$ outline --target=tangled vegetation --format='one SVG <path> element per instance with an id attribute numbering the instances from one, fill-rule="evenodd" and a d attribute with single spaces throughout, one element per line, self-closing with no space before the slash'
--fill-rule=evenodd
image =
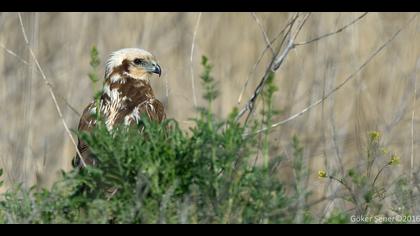
<path id="1" fill-rule="evenodd" d="M 217 118 L 211 109 L 211 104 L 218 96 L 217 85 L 211 74 L 212 67 L 207 58 L 203 56 L 202 63 L 204 70 L 201 79 L 205 92 L 203 96 L 208 103 L 206 107 L 198 108 L 198 117 L 192 120 L 196 124 L 188 131 L 181 130 L 176 120 L 169 119 L 159 124 L 142 117 L 142 132 L 135 128 L 117 127 L 110 133 L 98 116 L 98 125 L 92 133 L 78 133 L 79 137 L 86 141 L 98 159 L 98 165 L 62 174 L 62 178 L 49 189 L 40 189 L 36 187 L 27 190 L 20 185 L 13 186 L 0 200 L 0 223 L 309 223 L 320 222 L 308 210 L 304 204 L 311 193 L 302 187 L 306 177 L 316 174 L 309 173 L 302 160 L 303 147 L 296 136 L 291 141 L 294 150 L 292 166 L 294 173 L 293 191 L 287 193 L 285 189 L 286 184 L 279 179 L 277 170 L 284 157 L 270 152 L 270 130 L 258 135 L 251 135 L 258 127 L 271 125 L 272 116 L 278 112 L 273 109 L 272 98 L 277 89 L 273 82 L 274 74 L 270 75 L 262 95 L 264 103 L 262 120 L 248 125 L 247 129 L 236 121 L 238 110 L 234 109 L 227 119 Z M 377 187 L 376 182 L 385 167 L 397 164 L 398 159 L 395 155 L 373 176 L 373 162 L 378 154 L 380 135 L 371 132 L 368 154 L 368 168 L 365 176 L 356 169 L 347 170 L 347 178 L 338 178 L 326 171 L 319 171 L 318 176 L 322 178 L 329 178 L 342 184 L 348 192 L 344 198 L 355 205 L 357 214 L 367 215 L 372 213 L 369 209 L 381 210 L 379 206 L 384 187 Z M 339 211 L 323 221 L 327 223 L 350 223 L 349 213 L 343 211 Z M 97 58 L 97 51 L 92 49 L 92 59 Z M 96 82 L 97 78 L 94 74 L 90 74 L 91 81 Z M 99 64 L 98 60 L 93 60 L 93 70 Z M 259 151 L 262 157 L 261 163 L 256 160 Z"/>

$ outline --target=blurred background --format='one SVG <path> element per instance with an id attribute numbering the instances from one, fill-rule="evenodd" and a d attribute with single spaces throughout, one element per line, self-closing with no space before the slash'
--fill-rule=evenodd
<path id="1" fill-rule="evenodd" d="M 272 135 L 274 144 L 273 153 L 290 157 L 292 135 L 298 135 L 304 147 L 304 161 L 309 170 L 309 189 L 325 188 L 325 184 L 316 178 L 318 169 L 335 170 L 339 164 L 347 166 L 358 164 L 366 152 L 367 133 L 372 130 L 381 131 L 383 144 L 401 157 L 401 165 L 386 172 L 386 176 L 397 176 L 418 169 L 420 136 L 420 102 L 414 102 L 419 95 L 416 91 L 416 80 L 420 67 L 419 18 L 406 25 L 414 13 L 369 13 L 361 19 L 341 32 L 313 43 L 298 47 L 289 54 L 281 68 L 277 71 L 275 82 L 280 89 L 275 95 L 275 108 L 283 111 L 273 119 L 280 121 L 300 111 L 335 87 L 352 73 L 383 43 L 402 27 L 407 26 L 393 41 L 347 84 L 322 103 L 303 115 L 273 130 Z M 234 106 L 242 107 L 252 94 L 271 58 L 271 52 L 267 51 L 254 72 L 253 68 L 266 45 L 263 29 L 270 41 L 280 32 L 294 13 L 219 13 L 127 13 L 22 13 L 23 24 L 30 44 L 55 92 L 67 124 L 73 129 L 77 128 L 80 114 L 93 96 L 92 85 L 87 75 L 90 71 L 90 50 L 95 44 L 101 59 L 100 76 L 103 77 L 103 64 L 108 54 L 121 48 L 132 47 L 144 48 L 156 56 L 163 70 L 162 78 L 151 82 L 156 95 L 165 105 L 168 117 L 177 119 L 185 130 L 192 124 L 188 119 L 195 116 L 191 72 L 195 82 L 197 105 L 203 105 L 199 76 L 202 70 L 200 63 L 202 55 L 206 55 L 214 66 L 213 75 L 219 84 L 220 96 L 214 105 L 214 109 L 219 117 L 226 117 Z M 63 127 L 46 86 L 27 49 L 17 13 L 0 13 L 0 168 L 5 169 L 6 187 L 11 183 L 22 182 L 27 186 L 38 184 L 50 187 L 60 170 L 69 170 L 75 150 Z M 338 29 L 350 23 L 364 13 L 311 13 L 296 41 L 303 42 Z M 279 174 L 287 178 L 290 171 L 286 163 Z M 244 91 L 242 100 L 238 103 L 241 92 L 248 78 L 250 82 Z M 191 57 L 193 38 L 195 48 Z M 412 152 L 414 163 L 410 164 Z"/>

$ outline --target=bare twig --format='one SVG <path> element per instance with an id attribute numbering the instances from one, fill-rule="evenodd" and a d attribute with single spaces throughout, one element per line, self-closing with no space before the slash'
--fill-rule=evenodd
<path id="1" fill-rule="evenodd" d="M 270 41 L 270 45 L 266 45 L 265 47 L 258 57 L 258 58 L 254 65 L 253 65 L 250 73 L 242 88 L 240 95 L 239 93 L 238 104 L 240 104 L 246 88 L 247 87 L 250 80 L 253 76 L 254 75 L 256 70 L 257 70 L 257 67 L 260 63 L 265 54 L 270 47 L 280 36 L 292 23 L 298 14 L 299 13 L 296 13 L 283 28 L 280 32 L 278 32 L 276 36 Z"/>
<path id="2" fill-rule="evenodd" d="M 313 108 L 321 103 L 332 95 L 345 85 L 348 82 L 352 79 L 369 64 L 372 60 L 374 58 L 391 42 L 398 36 L 401 31 L 405 28 L 414 20 L 417 15 L 416 13 L 407 23 L 398 30 L 385 42 L 367 58 L 363 64 L 354 72 L 350 75 L 341 83 L 320 99 L 310 105 L 299 112 L 281 121 L 274 124 L 270 127 L 266 127 L 260 130 L 256 131 L 256 134 L 262 132 L 266 131 L 268 129 L 276 127 L 282 125 L 291 121 L 302 115 Z"/>
<path id="3" fill-rule="evenodd" d="M 333 32 L 328 33 L 313 39 L 300 43 L 294 43 L 295 47 L 304 45 L 315 42 L 322 39 L 339 33 L 343 31 L 352 25 L 358 22 L 359 21 L 369 13 L 366 12 L 354 20 L 342 27 Z M 253 65 L 252 74 L 255 72 L 256 68 L 262 59 L 265 53 L 270 47 L 270 45 L 267 45 L 263 51 L 261 53 L 255 64 Z M 270 43 L 273 44 L 277 39 L 284 31 L 291 24 L 296 20 L 297 13 L 292 19 L 279 33 Z M 249 78 L 245 82 L 237 102 L 238 104 L 241 102 L 243 94 L 248 84 L 251 77 L 247 77 Z"/>
<path id="4" fill-rule="evenodd" d="M 272 53 L 274 57 L 275 55 L 275 51 L 271 44 L 271 43 L 268 37 L 267 33 L 259 20 L 259 19 L 253 11 L 251 14 L 256 22 L 261 31 L 262 31 L 264 39 L 266 42 L 268 49 L 269 47 Z"/>
<path id="5" fill-rule="evenodd" d="M 47 86 L 48 89 L 51 97 L 53 101 L 58 114 L 69 137 L 74 146 L 76 151 L 80 158 L 83 167 L 86 167 L 86 164 L 82 156 L 77 147 L 76 141 L 74 139 L 63 116 L 55 95 L 53 91 L 51 83 L 50 83 L 42 69 L 31 47 L 27 38 L 25 30 L 20 12 L 19 11 L 18 16 L 19 20 L 21 29 L 25 40 L 25 42 L 30 52 L 32 58 L 35 63 L 37 68 L 41 74 L 44 81 Z"/>
<path id="6" fill-rule="evenodd" d="M 266 80 L 267 80 L 273 64 L 276 59 L 275 55 L 271 61 L 269 66 L 267 68 L 264 75 L 255 90 L 253 95 L 248 101 L 245 106 L 241 109 L 236 118 L 237 121 L 244 115 L 246 111 L 249 111 L 249 115 L 250 114 L 254 107 L 255 102 L 260 92 L 261 92 Z M 288 30 L 283 38 L 284 39 L 289 35 L 294 24 L 296 20 L 299 15 L 297 14 L 296 13 L 295 17 L 290 25 Z"/>
<path id="7" fill-rule="evenodd" d="M 283 28 L 270 42 L 270 44 L 266 46 L 260 54 L 256 62 L 253 66 L 251 70 L 250 74 L 244 84 L 239 96 L 237 103 L 240 104 L 241 101 L 246 88 L 251 78 L 255 73 L 257 67 L 261 61 L 266 52 L 270 47 L 284 32 L 296 19 L 298 13 L 296 13 Z M 281 44 L 280 47 L 282 46 Z M 274 54 L 273 57 L 275 56 Z"/>
<path id="8" fill-rule="evenodd" d="M 356 205 L 357 206 L 359 206 L 357 197 L 356 196 L 353 191 L 347 184 L 348 183 L 345 183 L 343 179 L 339 179 L 333 176 L 328 176 L 328 178 L 337 182 L 341 184 L 350 194 L 353 201 Z"/>
<path id="9" fill-rule="evenodd" d="M 193 35 L 192 43 L 191 47 L 190 62 L 191 80 L 193 97 L 193 101 L 195 108 L 197 105 L 197 99 L 196 94 L 194 77 L 193 64 L 193 55 L 195 46 L 196 34 L 197 34 L 202 13 L 201 12 L 198 14 L 197 21 L 195 27 L 195 29 Z"/>
<path id="10" fill-rule="evenodd" d="M 416 89 L 417 83 L 417 69 L 420 65 L 420 61 L 418 60 L 417 59 L 416 65 L 414 79 L 414 83 L 413 88 L 414 92 L 413 97 L 413 105 L 411 121 L 411 147 L 410 166 L 410 180 L 412 183 L 414 175 L 413 177 L 414 171 L 413 173 L 414 163 L 414 140 L 415 142 L 414 133 L 414 127 L 415 111 L 416 105 L 417 87 Z"/>
<path id="11" fill-rule="evenodd" d="M 29 43 L 25 29 L 23 25 L 23 23 L 20 12 L 18 12 L 18 15 L 20 24 L 24 39 L 27 45 L 29 45 Z"/>
<path id="12" fill-rule="evenodd" d="M 253 112 L 255 103 L 257 98 L 262 91 L 269 76 L 271 72 L 275 72 L 282 65 L 284 60 L 292 49 L 294 48 L 294 41 L 300 32 L 303 26 L 308 18 L 310 13 L 304 16 L 302 21 L 297 25 L 297 30 L 292 34 L 293 27 L 298 19 L 299 15 L 297 14 L 291 25 L 290 24 L 289 29 L 284 36 L 283 41 L 288 37 L 288 42 L 286 46 L 281 53 L 279 52 L 276 54 L 277 56 L 273 58 L 270 64 L 267 68 L 264 75 L 261 80 L 254 92 L 252 97 L 248 101 L 246 105 L 241 109 L 236 118 L 238 121 L 248 110 L 248 114 L 245 120 L 245 124 L 248 120 L 248 119 Z"/>
<path id="13" fill-rule="evenodd" d="M 1 43 L 0 42 L 0 46 L 4 51 L 13 56 L 26 65 L 29 65 L 29 63 L 21 57 L 16 54 L 16 53 L 11 50 L 7 48 Z"/>
<path id="14" fill-rule="evenodd" d="M 381 174 L 385 168 L 391 165 L 392 164 L 388 163 L 386 164 L 379 170 L 374 179 L 374 182 L 373 180 L 371 187 L 372 185 L 372 188 L 375 186 L 376 182 Z"/>
<path id="15" fill-rule="evenodd" d="M 0 43 L 0 49 L 1 47 L 4 51 L 13 56 L 23 63 L 28 66 L 31 64 L 18 55 L 13 51 L 4 46 L 4 44 Z M 82 115 L 66 100 L 63 96 L 59 95 L 56 96 L 63 101 L 70 109 L 71 110 L 78 116 Z M 55 87 L 51 84 L 51 85 L 53 88 Z M 38 70 L 37 72 L 41 74 Z"/>
<path id="16" fill-rule="evenodd" d="M 284 36 L 282 40 L 281 45 L 282 46 L 286 39 L 288 39 L 288 43 L 285 49 L 281 55 L 276 57 L 273 64 L 271 65 L 271 69 L 273 72 L 277 70 L 283 62 L 286 57 L 290 51 L 290 50 L 294 48 L 294 41 L 300 32 L 303 26 L 306 22 L 311 13 L 307 13 L 304 17 L 302 21 L 298 24 L 297 29 L 293 36 L 292 37 L 292 33 L 293 27 L 295 23 L 300 15 L 298 14 L 297 13 L 296 17 L 293 22 L 290 26 L 288 32 Z"/>
<path id="17" fill-rule="evenodd" d="M 354 20 L 342 27 L 333 32 L 327 33 L 323 35 L 317 37 L 307 41 L 299 43 L 295 43 L 295 46 L 301 46 L 315 42 L 327 37 L 334 35 L 343 31 L 352 25 L 356 23 L 366 16 L 368 13 L 369 12 L 365 12 Z"/>
<path id="18" fill-rule="evenodd" d="M 72 106 L 66 99 L 67 98 L 65 98 L 59 94 L 56 96 L 65 103 L 65 105 L 79 117 L 81 116 L 81 113 L 77 111 L 77 109 Z"/>

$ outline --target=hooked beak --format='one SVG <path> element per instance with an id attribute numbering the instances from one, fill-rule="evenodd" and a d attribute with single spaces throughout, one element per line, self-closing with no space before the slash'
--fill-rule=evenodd
<path id="1" fill-rule="evenodd" d="M 158 74 L 160 78 L 161 74 L 161 68 L 158 64 L 154 64 L 153 67 L 152 73 Z"/>

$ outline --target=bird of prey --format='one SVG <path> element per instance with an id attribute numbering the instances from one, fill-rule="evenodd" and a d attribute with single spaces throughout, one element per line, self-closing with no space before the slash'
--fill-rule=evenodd
<path id="1" fill-rule="evenodd" d="M 79 123 L 78 130 L 81 131 L 89 132 L 96 126 L 96 112 L 99 111 L 100 115 L 103 119 L 108 130 L 111 131 L 115 125 L 119 124 L 130 125 L 136 125 L 142 115 L 146 115 L 152 120 L 159 122 L 163 121 L 166 116 L 163 104 L 155 98 L 150 82 L 154 75 L 161 76 L 161 68 L 152 54 L 145 50 L 137 48 L 125 48 L 111 53 L 106 62 L 105 71 L 105 79 L 101 96 L 99 102 L 99 110 L 96 106 L 96 101 L 92 101 L 84 110 Z M 78 154 L 73 161 L 73 166 L 81 168 L 83 163 L 94 166 L 96 161 L 85 142 L 79 138 L 77 147 L 83 159 L 82 163 Z"/>

